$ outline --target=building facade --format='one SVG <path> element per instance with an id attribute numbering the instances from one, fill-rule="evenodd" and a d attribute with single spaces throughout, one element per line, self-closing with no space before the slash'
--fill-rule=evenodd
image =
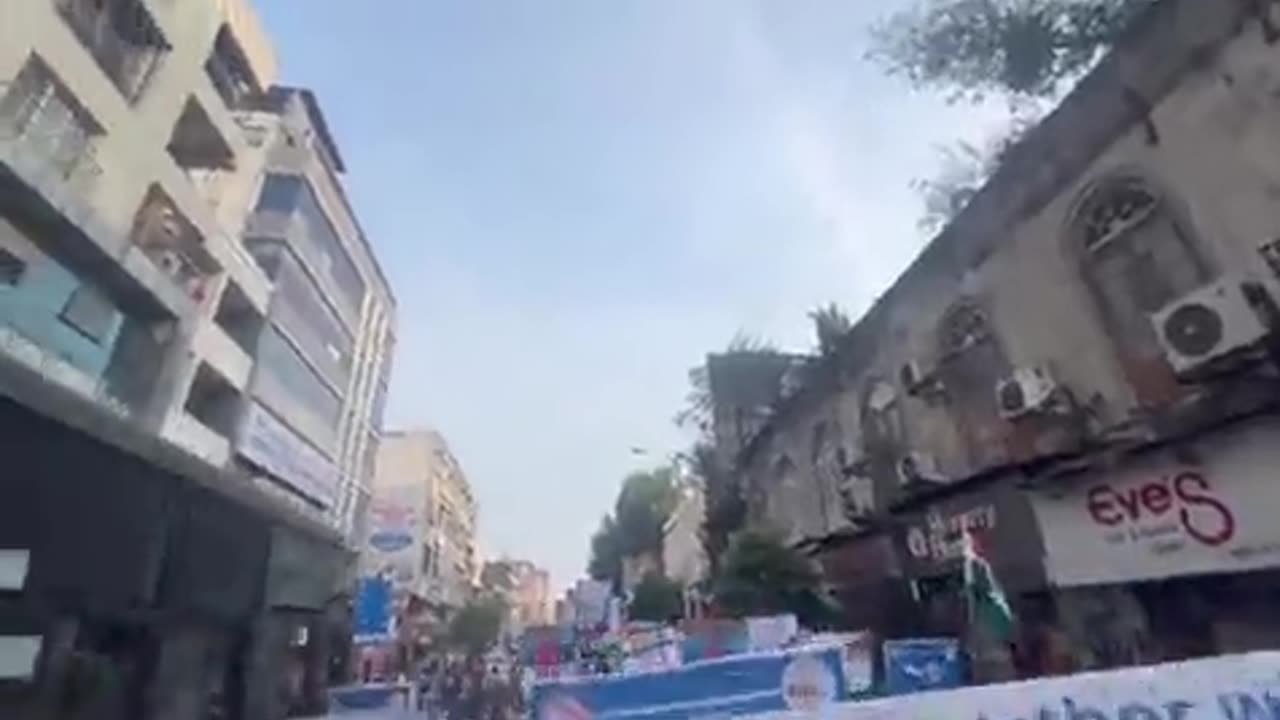
<path id="1" fill-rule="evenodd" d="M 1000 169 L 859 322 L 831 356 L 811 364 L 801 390 L 781 401 L 736 459 L 751 522 L 773 528 L 819 557 L 830 589 L 844 600 L 849 621 L 890 635 L 947 634 L 965 637 L 981 680 L 1123 665 L 1275 645 L 1276 623 L 1260 609 L 1280 588 L 1274 533 L 1251 512 L 1271 502 L 1261 475 L 1277 445 L 1276 304 L 1280 294 L 1280 217 L 1273 199 L 1280 184 L 1280 152 L 1270 140 L 1278 112 L 1277 18 L 1272 5 L 1166 0 L 1153 6 L 1061 104 L 1007 154 Z M 959 570 L 965 534 L 979 535 L 1020 616 L 1016 650 L 967 623 Z"/>
<path id="2" fill-rule="evenodd" d="M 236 119 L 252 150 L 248 164 L 258 171 L 242 174 L 228 190 L 226 203 L 230 216 L 244 218 L 240 231 L 246 249 L 275 287 L 253 351 L 254 368 L 233 441 L 234 461 L 268 489 L 323 517 L 356 545 L 367 533 L 361 523 L 367 512 L 394 345 L 394 297 L 342 187 L 343 160 L 314 94 L 304 89 L 274 86 L 264 92 L 238 97 Z"/>
<path id="3" fill-rule="evenodd" d="M 387 431 L 378 450 L 374 485 L 372 522 L 362 554 L 362 567 L 365 572 L 381 572 L 389 568 L 400 587 L 434 606 L 459 608 L 471 596 L 477 576 L 476 539 L 477 506 L 465 475 L 441 434 L 431 430 Z M 388 541 L 388 533 L 401 532 L 412 544 L 406 544 L 403 536 Z"/>
<path id="4" fill-rule="evenodd" d="M 31 669 L 11 679 L 27 690 L 0 698 L 5 717 L 86 715 L 175 719 L 205 717 L 211 708 L 233 716 L 272 718 L 322 701 L 329 625 L 352 558 L 342 536 L 354 523 L 370 470 L 392 339 L 393 305 L 367 245 L 359 238 L 349 251 L 367 289 L 350 330 L 353 361 L 332 420 L 331 447 L 311 447 L 337 470 L 330 472 L 298 445 L 276 454 L 284 479 L 311 492 L 274 495 L 236 460 L 249 447 L 282 443 L 255 411 L 270 395 L 282 407 L 306 394 L 281 379 L 272 330 L 292 324 L 295 346 L 311 340 L 282 297 L 288 290 L 242 239 L 246 214 L 264 171 L 260 140 L 245 123 L 246 112 L 278 97 L 274 54 L 252 10 L 243 0 L 191 3 L 126 0 L 18 0 L 0 5 L 0 424 L 12 471 L 0 475 L 0 535 L 20 566 L 19 581 L 0 589 L 3 654 L 31 652 Z M 112 668 L 125 692 L 115 696 L 87 693 L 78 708 L 51 708 L 84 661 Z M 276 421 L 301 423 L 294 415 L 274 407 Z M 289 676 L 302 684 L 282 693 Z"/>

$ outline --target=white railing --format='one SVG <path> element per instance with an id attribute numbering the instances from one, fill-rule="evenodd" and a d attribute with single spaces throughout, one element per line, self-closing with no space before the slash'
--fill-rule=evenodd
<path id="1" fill-rule="evenodd" d="M 213 322 L 204 322 L 197 331 L 194 343 L 196 353 L 220 373 L 236 390 L 244 390 L 247 386 L 253 363 L 251 357 L 219 326 Z"/>
<path id="2" fill-rule="evenodd" d="M 185 412 L 179 412 L 171 416 L 164 426 L 164 437 L 214 467 L 222 468 L 229 462 L 231 449 L 229 440 L 203 424 Z"/>

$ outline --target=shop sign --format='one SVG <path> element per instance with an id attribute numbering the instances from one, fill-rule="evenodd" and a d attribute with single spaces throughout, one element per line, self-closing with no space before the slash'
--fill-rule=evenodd
<path id="1" fill-rule="evenodd" d="M 339 478 L 337 470 L 330 461 L 259 404 L 251 403 L 242 428 L 237 449 L 238 453 L 296 490 L 326 507 L 332 506 L 338 494 Z"/>
<path id="2" fill-rule="evenodd" d="M 900 552 L 904 572 L 911 578 L 933 577 L 957 572 L 961 565 L 965 533 L 971 532 L 981 537 L 1003 581 L 1034 585 L 1041 580 L 1042 553 L 1035 522 L 1026 497 L 1010 482 L 1000 482 L 995 485 L 938 501 L 922 512 L 904 517 L 900 530 Z M 1012 579 L 1001 573 L 1001 567 L 1018 570 Z"/>
<path id="3" fill-rule="evenodd" d="M 1280 482 L 1275 469 L 1280 466 L 1280 425 L 1272 424 L 1240 431 L 1200 444 L 1202 464 L 1181 463 L 1163 453 L 1119 471 L 1081 480 L 1064 492 L 1048 488 L 1034 495 L 1033 505 L 1045 539 L 1050 577 L 1059 586 L 1116 583 L 1197 574 L 1244 571 L 1280 566 L 1280 523 L 1275 522 L 1275 508 L 1280 506 Z"/>

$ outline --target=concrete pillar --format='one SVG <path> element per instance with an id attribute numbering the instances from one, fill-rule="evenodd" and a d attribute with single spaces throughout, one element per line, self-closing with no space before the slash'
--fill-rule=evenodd
<path id="1" fill-rule="evenodd" d="M 146 694 L 146 719 L 151 720 L 201 720 L 205 717 L 211 686 L 210 677 L 215 669 L 209 666 L 211 639 L 209 631 L 188 627 L 178 627 L 167 631 L 162 639 L 157 664 Z"/>
<path id="2" fill-rule="evenodd" d="M 269 612 L 255 619 L 243 652 L 243 693 L 239 717 L 254 720 L 278 720 L 285 717 L 287 709 L 283 692 L 288 655 L 288 623 L 282 618 Z"/>

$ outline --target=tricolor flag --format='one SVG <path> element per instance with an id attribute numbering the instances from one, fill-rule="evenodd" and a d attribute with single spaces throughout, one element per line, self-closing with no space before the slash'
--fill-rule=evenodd
<path id="1" fill-rule="evenodd" d="M 970 622 L 981 621 L 993 635 L 1003 641 L 1007 641 L 1013 633 L 1015 618 L 1006 596 L 998 581 L 980 540 L 971 529 L 964 533 L 963 569 L 965 589 L 970 609 Z"/>

